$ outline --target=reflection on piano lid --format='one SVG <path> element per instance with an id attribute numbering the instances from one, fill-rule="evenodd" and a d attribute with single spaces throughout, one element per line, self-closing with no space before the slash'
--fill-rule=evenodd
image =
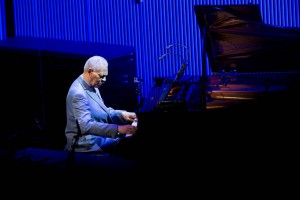
<path id="1" fill-rule="evenodd" d="M 137 112 L 171 112 L 175 111 L 178 112 L 187 111 L 189 106 L 189 102 L 191 101 L 191 93 L 193 93 L 195 85 L 199 85 L 199 77 L 183 76 L 181 79 L 174 82 L 174 78 L 170 79 L 171 78 L 154 78 L 155 82 L 154 88 L 152 87 L 148 97 L 144 101 L 141 107 Z"/>
<path id="2" fill-rule="evenodd" d="M 213 6 L 203 5 L 195 5 L 194 10 L 200 30 L 202 39 L 202 49 L 204 50 L 201 55 L 203 60 L 208 57 L 211 73 L 206 72 L 206 66 L 202 66 L 202 75 L 207 81 L 201 82 L 204 86 L 201 93 L 202 98 L 201 101 L 208 103 L 202 109 L 210 107 L 217 108 L 231 106 L 233 101 L 239 103 L 251 100 L 259 100 L 265 99 L 282 103 L 281 99 L 289 99 L 294 98 L 295 91 L 300 90 L 300 28 L 293 28 L 273 26 L 263 23 L 260 11 L 259 5 L 250 4 L 252 5 L 217 5 Z M 269 102 L 264 105 L 272 104 Z M 204 77 L 209 74 L 208 78 Z"/>
<path id="3" fill-rule="evenodd" d="M 286 71 L 291 71 L 300 70 L 300 28 L 292 28 L 271 26 L 263 23 L 260 13 L 260 9 L 258 5 L 233 5 L 211 6 L 195 5 L 194 9 L 201 32 L 206 41 L 205 49 L 209 60 L 210 67 L 213 72 L 236 70 L 238 72 L 263 72 Z"/>

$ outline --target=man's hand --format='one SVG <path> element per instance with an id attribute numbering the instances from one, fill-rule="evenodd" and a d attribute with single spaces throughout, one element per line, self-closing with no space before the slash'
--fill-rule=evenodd
<path id="1" fill-rule="evenodd" d="M 137 127 L 130 125 L 119 125 L 118 128 L 118 132 L 121 134 L 128 135 L 126 134 L 133 135 L 137 132 Z"/>
<path id="2" fill-rule="evenodd" d="M 132 122 L 136 119 L 137 119 L 137 117 L 136 113 L 132 112 L 123 111 L 122 113 L 122 117 L 127 121 Z"/>

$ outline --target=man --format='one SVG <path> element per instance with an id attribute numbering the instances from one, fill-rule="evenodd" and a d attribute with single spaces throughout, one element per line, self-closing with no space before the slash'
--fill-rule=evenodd
<path id="1" fill-rule="evenodd" d="M 66 151 L 85 152 L 109 152 L 117 146 L 120 142 L 121 138 L 134 135 L 137 131 L 137 127 L 130 124 L 137 119 L 136 113 L 123 110 L 116 110 L 110 107 L 106 107 L 103 101 L 98 88 L 103 84 L 104 84 L 108 75 L 108 63 L 106 59 L 100 56 L 93 56 L 86 61 L 83 72 L 72 84 L 69 89 L 66 99 L 66 110 L 67 122 L 65 130 L 65 134 L 67 141 L 65 148 Z"/>

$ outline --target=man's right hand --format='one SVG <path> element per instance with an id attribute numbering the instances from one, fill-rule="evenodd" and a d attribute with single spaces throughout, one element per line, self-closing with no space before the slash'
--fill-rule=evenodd
<path id="1" fill-rule="evenodd" d="M 137 127 L 132 125 L 119 125 L 118 127 L 118 131 L 120 134 L 124 134 L 124 135 L 128 134 L 133 135 L 137 132 Z"/>

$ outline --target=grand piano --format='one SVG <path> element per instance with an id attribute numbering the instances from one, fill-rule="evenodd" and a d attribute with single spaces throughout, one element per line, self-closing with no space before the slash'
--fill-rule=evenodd
<path id="1" fill-rule="evenodd" d="M 139 131 L 136 138 L 140 147 L 140 152 L 144 152 L 150 170 L 157 169 L 160 174 L 169 175 L 176 178 L 181 175 L 185 177 L 194 177 L 198 180 L 202 180 L 203 175 L 207 175 L 210 180 L 223 180 L 224 187 L 229 181 L 236 180 L 239 184 L 241 179 L 256 185 L 264 177 L 274 183 L 282 177 L 293 177 L 295 166 L 294 161 L 297 156 L 298 142 L 297 133 L 299 121 L 298 117 L 300 109 L 299 103 L 300 79 L 300 29 L 275 27 L 263 23 L 258 5 L 209 6 L 195 5 L 195 13 L 198 21 L 202 39 L 203 54 L 199 53 L 199 59 L 205 61 L 207 55 L 209 62 L 207 67 L 204 62 L 202 76 L 199 84 L 190 86 L 190 92 L 199 94 L 198 110 L 194 111 L 190 110 L 189 98 L 186 99 L 187 111 L 178 108 L 182 108 L 182 98 L 178 99 L 181 105 L 167 106 L 167 109 L 151 111 L 153 100 L 159 101 L 159 98 L 151 98 L 145 112 L 138 112 L 139 122 Z M 165 86 L 158 80 L 155 92 L 164 90 Z M 172 97 L 170 102 L 177 104 L 176 97 Z M 162 92 L 152 97 L 161 97 Z"/>
<path id="2" fill-rule="evenodd" d="M 202 100 L 206 103 L 203 109 L 212 108 L 226 108 L 238 105 L 247 105 L 259 102 L 264 107 L 267 105 L 277 106 L 269 108 L 275 109 L 289 102 L 296 102 L 300 79 L 300 28 L 279 27 L 273 26 L 263 23 L 260 10 L 259 5 L 252 4 L 250 5 L 231 5 L 211 6 L 195 5 L 194 10 L 200 30 L 202 39 L 202 47 L 203 51 L 201 55 L 203 65 L 202 72 Z M 206 55 L 209 61 L 207 68 L 206 64 Z M 205 71 L 208 67 L 209 71 Z"/>
<path id="3" fill-rule="evenodd" d="M 274 141 L 285 147 L 279 140 L 284 141 L 283 133 L 292 138 L 290 134 L 298 123 L 295 117 L 299 114 L 300 108 L 299 104 L 300 80 L 300 28 L 277 27 L 266 24 L 262 21 L 259 5 L 195 5 L 194 9 L 201 36 L 202 52 L 199 52 L 199 57 L 202 61 L 202 75 L 199 82 L 190 86 L 186 96 L 186 112 L 176 106 L 168 106 L 168 110 L 160 110 L 163 112 L 154 112 L 148 107 L 158 103 L 159 98 L 152 98 L 148 105 L 146 100 L 146 112 L 138 112 L 140 131 L 147 137 L 146 142 L 152 141 L 157 144 L 157 140 L 161 141 L 161 146 L 169 144 L 171 151 L 178 148 L 178 144 L 182 145 L 189 149 L 197 148 L 201 146 L 213 151 L 231 148 L 238 150 L 248 148 L 253 150 L 253 143 L 259 149 L 263 148 L 262 145 Z M 198 94 L 198 102 L 191 101 L 188 97 L 195 96 L 188 93 Z M 171 101 L 175 104 L 182 103 L 182 95 L 178 101 Z M 196 136 L 203 139 L 192 140 Z M 160 92 L 152 97 L 161 96 Z M 189 109 L 192 103 L 193 109 Z M 282 134 L 279 136 L 274 132 Z M 208 57 L 208 63 L 205 62 Z M 246 134 L 245 131 L 252 134 Z"/>
<path id="4" fill-rule="evenodd" d="M 182 76 L 183 71 L 179 71 L 176 77 L 180 74 L 181 79 L 169 80 L 162 82 L 161 78 L 156 78 L 152 93 L 139 111 L 144 112 L 151 112 L 155 111 L 171 112 L 176 111 L 199 112 L 210 110 L 251 111 L 275 110 L 279 109 L 284 110 L 290 109 L 294 110 L 299 107 L 297 98 L 300 85 L 300 28 L 296 28 L 273 26 L 264 23 L 262 19 L 259 5 L 253 4 L 247 5 L 194 5 L 195 14 L 201 35 L 201 46 L 202 52 L 199 52 L 198 58 L 202 61 L 202 76 L 199 78 Z M 170 91 L 167 95 L 165 91 Z M 208 64 L 206 61 L 208 57 Z"/>

